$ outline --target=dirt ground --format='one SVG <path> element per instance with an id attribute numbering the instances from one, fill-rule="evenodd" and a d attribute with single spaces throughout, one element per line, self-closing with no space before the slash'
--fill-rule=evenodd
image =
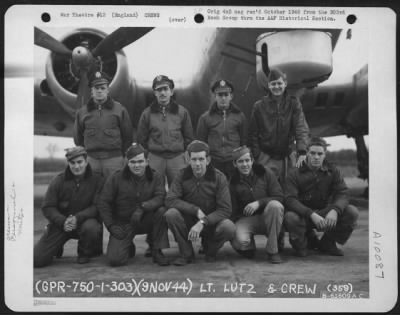
<path id="1" fill-rule="evenodd" d="M 368 230 L 368 201 L 356 198 L 352 202 L 359 207 L 360 213 L 358 225 L 349 241 L 343 246 L 345 257 L 331 257 L 312 250 L 307 258 L 295 257 L 288 241 L 288 233 L 285 237 L 285 248 L 283 254 L 284 263 L 276 265 L 269 264 L 265 251 L 266 237 L 256 236 L 257 253 L 255 259 L 249 260 L 238 256 L 228 242 L 219 252 L 215 263 L 206 263 L 202 255 L 197 254 L 199 244 L 195 244 L 196 262 L 182 267 L 172 266 L 161 267 L 152 263 L 151 258 L 144 258 L 144 252 L 147 246 L 144 235 L 139 235 L 135 238 L 136 256 L 129 261 L 128 265 L 120 267 L 109 267 L 104 256 L 93 258 L 88 265 L 80 265 L 76 263 L 76 241 L 72 240 L 66 243 L 63 258 L 53 260 L 53 264 L 45 268 L 34 269 L 34 281 L 33 296 L 38 297 L 186 297 L 279 297 L 313 298 L 336 297 L 341 294 L 349 298 L 369 298 Z M 36 244 L 47 222 L 42 215 L 39 207 L 35 207 L 34 224 L 34 240 Z M 178 255 L 178 247 L 170 233 L 170 249 L 163 252 L 172 259 Z M 41 187 L 35 187 L 35 199 L 44 192 Z M 108 232 L 104 231 L 104 252 L 108 242 Z"/>

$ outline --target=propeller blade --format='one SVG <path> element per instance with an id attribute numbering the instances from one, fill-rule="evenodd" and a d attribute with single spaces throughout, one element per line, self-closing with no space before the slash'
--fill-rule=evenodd
<path id="1" fill-rule="evenodd" d="M 77 95 L 77 109 L 85 105 L 89 99 L 90 95 L 90 90 L 88 84 L 88 79 L 87 74 L 89 73 L 85 70 L 81 70 L 81 73 L 79 85 Z"/>
<path id="2" fill-rule="evenodd" d="M 39 46 L 49 50 L 55 53 L 61 54 L 62 55 L 66 55 L 70 56 L 72 52 L 64 44 L 50 36 L 50 35 L 36 27 L 34 29 L 34 43 Z"/>
<path id="3" fill-rule="evenodd" d="M 96 47 L 91 53 L 95 56 L 102 56 L 113 53 L 136 41 L 152 30 L 154 28 L 146 27 L 121 27 L 116 30 L 103 39 Z"/>

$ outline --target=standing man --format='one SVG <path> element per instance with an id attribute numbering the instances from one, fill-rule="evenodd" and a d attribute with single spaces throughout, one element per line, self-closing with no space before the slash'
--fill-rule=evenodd
<path id="1" fill-rule="evenodd" d="M 168 238 L 166 230 L 161 229 L 162 216 L 166 212 L 163 206 L 165 194 L 165 184 L 164 177 L 152 170 L 148 165 L 148 158 L 147 153 L 141 145 L 134 143 L 128 149 L 126 153 L 126 158 L 127 162 L 124 168 L 113 173 L 107 180 L 102 191 L 98 206 L 103 221 L 110 233 L 109 243 L 107 249 L 107 258 L 111 266 L 118 266 L 126 264 L 129 258 L 134 256 L 136 251 L 132 241 L 137 234 L 148 234 L 152 235 L 152 251 L 153 261 L 161 266 L 165 266 L 169 264 L 163 255 L 161 249 L 168 247 Z"/>
<path id="2" fill-rule="evenodd" d="M 265 235 L 267 239 L 266 249 L 270 262 L 276 264 L 283 262 L 278 251 L 278 237 L 282 226 L 283 220 L 284 208 L 282 204 L 283 200 L 283 193 L 275 175 L 269 169 L 255 163 L 249 148 L 243 146 L 236 149 L 233 156 L 236 170 L 230 182 L 230 191 L 232 199 L 232 219 L 236 225 L 235 237 L 232 242 L 232 246 L 238 253 L 247 258 L 253 258 L 256 250 L 254 235 Z"/>
<path id="3" fill-rule="evenodd" d="M 170 229 L 179 247 L 180 255 L 172 264 L 180 266 L 193 262 L 194 256 L 192 242 L 197 241 L 200 237 L 204 239 L 205 260 L 208 262 L 215 262 L 217 251 L 221 248 L 226 241 L 230 241 L 233 237 L 235 227 L 232 221 L 228 220 L 231 214 L 231 202 L 227 180 L 224 174 L 210 165 L 209 148 L 207 144 L 201 141 L 195 140 L 188 146 L 189 166 L 181 170 L 175 178 L 169 191 L 168 191 L 165 203 L 168 209 L 165 214 L 165 218 L 167 226 L 163 226 L 165 230 Z"/>
<path id="4" fill-rule="evenodd" d="M 66 156 L 68 165 L 64 172 L 57 175 L 51 182 L 47 190 L 42 207 L 42 212 L 49 222 L 47 226 L 46 231 L 34 248 L 34 267 L 43 267 L 50 264 L 54 256 L 61 250 L 66 242 L 71 239 L 78 239 L 78 255 L 77 262 L 80 264 L 88 263 L 90 257 L 95 255 L 95 245 L 102 242 L 102 228 L 95 203 L 95 201 L 101 189 L 103 182 L 102 177 L 93 173 L 87 159 L 87 151 L 82 147 L 75 147 L 67 150 Z"/>
<path id="5" fill-rule="evenodd" d="M 325 160 L 327 143 L 323 138 L 312 138 L 308 146 L 306 163 L 300 169 L 292 169 L 288 176 L 285 203 L 288 211 L 285 215 L 284 222 L 290 236 L 290 242 L 295 250 L 297 255 L 303 257 L 307 255 L 307 248 L 317 248 L 330 255 L 343 256 L 343 251 L 337 247 L 336 243 L 343 244 L 348 240 L 356 224 L 358 213 L 357 208 L 348 204 L 347 188 L 339 171 L 336 167 Z M 319 241 L 312 229 L 325 232 Z"/>
<path id="6" fill-rule="evenodd" d="M 155 102 L 151 103 L 149 107 L 145 109 L 140 118 L 138 126 L 138 142 L 149 151 L 149 162 L 151 167 L 161 174 L 167 177 L 168 185 L 171 185 L 173 179 L 179 170 L 186 165 L 185 157 L 184 153 L 187 146 L 193 139 L 193 131 L 192 124 L 189 113 L 185 108 L 174 101 L 172 97 L 174 93 L 174 81 L 163 75 L 159 75 L 153 81 L 152 87 L 156 98 Z"/>
<path id="7" fill-rule="evenodd" d="M 255 103 L 252 109 L 249 137 L 249 144 L 253 153 L 254 157 L 258 163 L 273 170 L 276 175 L 280 180 L 282 185 L 286 176 L 288 165 L 288 156 L 290 155 L 294 140 L 296 140 L 297 158 L 296 166 L 299 167 L 304 161 L 306 157 L 306 148 L 309 131 L 300 101 L 294 96 L 288 94 L 286 90 L 287 84 L 286 75 L 278 69 L 271 69 L 268 79 L 268 94 Z"/>
<path id="8" fill-rule="evenodd" d="M 210 109 L 203 114 L 198 121 L 197 130 L 197 135 L 198 139 L 209 144 L 210 149 L 211 163 L 214 167 L 220 170 L 226 175 L 229 180 L 235 170 L 232 161 L 232 151 L 236 148 L 245 144 L 247 134 L 245 114 L 232 102 L 234 89 L 232 84 L 225 80 L 218 80 L 212 85 L 211 90 L 213 93 L 214 101 Z"/>
<path id="9" fill-rule="evenodd" d="M 95 72 L 89 81 L 91 92 L 91 98 L 88 103 L 77 111 L 74 128 L 74 141 L 76 145 L 84 146 L 88 153 L 88 159 L 93 169 L 93 171 L 107 178 L 113 172 L 123 166 L 124 159 L 123 154 L 132 142 L 132 125 L 127 111 L 121 104 L 110 98 L 109 93 L 109 85 L 111 80 L 105 72 Z"/>

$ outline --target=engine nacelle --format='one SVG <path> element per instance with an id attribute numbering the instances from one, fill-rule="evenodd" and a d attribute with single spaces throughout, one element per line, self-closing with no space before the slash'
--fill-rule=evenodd
<path id="1" fill-rule="evenodd" d="M 77 79 L 75 65 L 71 65 L 71 58 L 67 58 L 51 53 L 48 58 L 46 64 L 46 82 L 51 93 L 58 101 L 63 108 L 71 117 L 75 117 L 75 113 L 77 109 L 77 93 L 79 82 Z M 103 69 L 112 79 L 110 86 L 110 95 L 118 101 L 133 98 L 131 89 L 127 63 L 125 54 L 120 50 L 109 55 L 103 58 Z M 93 29 L 78 29 L 67 35 L 61 40 L 65 46 L 72 50 L 79 67 L 87 67 L 93 58 L 90 53 L 90 49 L 93 49 L 102 39 L 106 37 L 106 33 Z M 83 49 L 81 42 L 84 41 L 88 42 L 89 50 Z"/>
<path id="2" fill-rule="evenodd" d="M 277 68 L 286 73 L 288 81 L 289 88 L 297 89 L 307 87 L 313 87 L 329 78 L 332 71 L 332 44 L 331 33 L 312 30 L 290 30 L 286 31 L 272 32 L 262 34 L 257 38 L 256 45 L 256 50 L 265 56 L 256 56 L 256 66 L 257 80 L 260 88 L 266 88 L 270 69 Z"/>

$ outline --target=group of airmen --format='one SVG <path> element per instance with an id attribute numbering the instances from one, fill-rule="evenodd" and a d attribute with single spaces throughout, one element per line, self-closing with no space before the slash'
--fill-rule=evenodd
<path id="1" fill-rule="evenodd" d="M 87 104 L 77 111 L 74 128 L 75 147 L 66 150 L 67 168 L 50 182 L 41 210 L 49 223 L 34 249 L 34 267 L 42 267 L 50 264 L 54 258 L 62 256 L 64 244 L 71 239 L 78 239 L 77 262 L 81 264 L 90 262 L 90 257 L 103 255 L 103 224 L 110 234 L 106 252 L 107 262 L 112 266 L 124 265 L 136 254 L 135 235 L 145 234 L 148 245 L 144 255 L 160 266 L 172 265 L 181 266 L 195 262 L 194 242 L 201 240 L 199 254 L 203 254 L 206 262 L 216 262 L 218 250 L 228 241 L 238 254 L 251 260 L 256 254 L 255 235 L 266 235 L 266 255 L 271 263 L 283 263 L 281 253 L 284 247 L 284 232 L 289 232 L 289 240 L 296 256 L 305 257 L 312 249 L 331 255 L 342 256 L 344 251 L 336 246 L 348 240 L 356 224 L 358 216 L 357 208 L 349 204 L 346 185 L 338 169 L 325 159 L 328 144 L 323 138 L 310 137 L 308 125 L 299 100 L 286 92 L 287 76 L 278 69 L 272 69 L 269 75 L 266 95 L 253 105 L 250 124 L 237 105 L 233 103 L 234 87 L 228 80 L 217 80 L 211 87 L 214 101 L 197 123 L 196 138 L 189 111 L 174 100 L 174 81 L 163 74 L 153 80 L 154 101 L 142 112 L 134 144 L 132 125 L 127 110 L 109 96 L 110 78 L 104 72 L 95 72 L 89 81 L 91 97 Z M 179 246 L 179 257 L 166 257 L 162 250 L 169 247 L 168 229 Z"/>

